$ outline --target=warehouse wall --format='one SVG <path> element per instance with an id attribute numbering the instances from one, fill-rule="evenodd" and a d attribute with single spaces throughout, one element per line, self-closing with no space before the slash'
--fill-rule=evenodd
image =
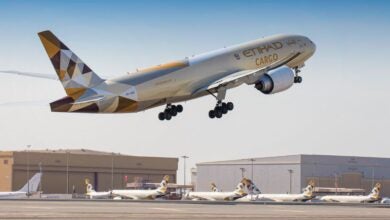
<path id="1" fill-rule="evenodd" d="M 301 173 L 299 164 L 285 164 L 263 165 L 259 165 L 255 164 L 253 171 L 253 180 L 259 189 L 264 193 L 288 193 L 290 186 L 290 176 L 288 170 L 293 169 L 292 178 L 292 193 L 297 193 L 301 192 Z M 237 184 L 241 179 L 242 174 L 240 168 L 245 168 L 245 177 L 251 179 L 251 165 L 241 164 L 243 165 L 197 165 L 197 176 L 196 191 L 210 191 L 210 182 L 215 182 L 218 188 L 224 191 L 230 191 L 234 189 Z"/>

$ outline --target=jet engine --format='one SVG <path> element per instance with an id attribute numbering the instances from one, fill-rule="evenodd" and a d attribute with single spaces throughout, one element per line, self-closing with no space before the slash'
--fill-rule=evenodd
<path id="1" fill-rule="evenodd" d="M 294 76 L 295 78 L 294 72 L 291 68 L 287 67 L 280 67 L 265 74 L 261 76 L 259 80 L 255 83 L 255 88 L 265 94 L 272 94 L 287 90 L 289 88 L 294 84 Z"/>

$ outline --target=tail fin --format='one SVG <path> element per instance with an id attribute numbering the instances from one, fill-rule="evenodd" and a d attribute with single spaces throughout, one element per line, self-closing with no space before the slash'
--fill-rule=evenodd
<path id="1" fill-rule="evenodd" d="M 33 193 L 37 192 L 39 184 L 40 184 L 41 180 L 42 173 L 36 173 L 19 191 L 20 192 L 26 192 Z"/>
<path id="2" fill-rule="evenodd" d="M 93 87 L 99 84 L 104 81 L 94 72 L 75 54 L 56 37 L 52 32 L 48 31 L 43 31 L 38 34 L 43 45 L 62 84 L 68 96 L 76 99 L 82 95 L 83 95 L 86 89 Z"/>
<path id="3" fill-rule="evenodd" d="M 309 181 L 309 182 L 307 186 L 303 191 L 303 194 L 308 197 L 312 197 L 313 196 L 314 188 L 315 184 L 313 180 Z"/>
<path id="4" fill-rule="evenodd" d="M 211 183 L 211 191 L 214 192 L 219 192 L 219 189 L 217 187 L 215 183 Z"/>
<path id="5" fill-rule="evenodd" d="M 91 193 L 96 192 L 93 188 L 92 184 L 91 184 L 89 179 L 87 177 L 85 180 L 86 188 L 86 190 L 87 194 Z"/>
<path id="6" fill-rule="evenodd" d="M 375 187 L 374 187 L 369 195 L 371 198 L 375 199 L 379 199 L 380 197 L 381 184 L 380 183 L 376 183 Z"/>
<path id="7" fill-rule="evenodd" d="M 157 189 L 157 191 L 161 192 L 162 193 L 166 193 L 167 189 L 167 185 L 169 181 L 169 176 L 167 175 L 166 174 L 163 178 L 162 183 L 161 181 L 160 185 Z"/>
<path id="8" fill-rule="evenodd" d="M 249 181 L 245 178 L 243 178 L 238 184 L 235 189 L 234 193 L 241 195 L 245 195 L 245 191 L 244 189 L 248 182 L 246 181 Z"/>
<path id="9" fill-rule="evenodd" d="M 247 184 L 248 193 L 251 194 L 261 194 L 261 192 L 253 182 L 253 181 L 248 179 Z"/>

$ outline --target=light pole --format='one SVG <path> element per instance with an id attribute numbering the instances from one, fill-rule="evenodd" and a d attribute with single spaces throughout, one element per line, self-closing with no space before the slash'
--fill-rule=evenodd
<path id="1" fill-rule="evenodd" d="M 289 192 L 291 195 L 292 191 L 292 176 L 293 170 L 292 169 L 288 169 L 289 175 Z"/>
<path id="2" fill-rule="evenodd" d="M 39 168 L 41 176 L 40 177 L 39 192 L 40 197 L 41 197 L 42 189 L 42 162 L 39 162 Z"/>
<path id="3" fill-rule="evenodd" d="M 69 152 L 67 149 L 66 154 L 66 194 L 69 194 Z"/>
<path id="4" fill-rule="evenodd" d="M 252 158 L 250 159 L 251 163 L 251 180 L 254 181 L 253 179 L 253 175 L 254 161 L 256 160 Z"/>
<path id="5" fill-rule="evenodd" d="M 184 194 L 186 190 L 186 159 L 189 158 L 188 156 L 184 155 L 181 157 L 184 159 L 183 164 L 183 171 L 184 185 L 183 183 L 184 187 Z"/>
<path id="6" fill-rule="evenodd" d="M 30 186 L 29 181 L 30 183 L 29 179 L 30 181 L 29 174 L 29 162 L 30 164 L 29 151 L 31 150 L 29 150 L 31 147 L 31 145 L 27 145 L 27 189 L 28 187 L 27 192 L 27 196 L 29 199 L 30 195 Z"/>
<path id="7" fill-rule="evenodd" d="M 254 163 L 255 159 L 253 158 L 250 159 L 251 163 L 251 181 L 255 181 L 253 179 L 253 173 Z M 251 194 L 251 201 L 253 201 L 253 191 Z"/>
<path id="8" fill-rule="evenodd" d="M 114 182 L 114 152 L 112 152 L 111 163 L 111 190 L 115 189 L 113 188 Z"/>
<path id="9" fill-rule="evenodd" d="M 241 172 L 242 179 L 243 177 L 244 179 L 244 172 L 246 171 L 245 168 L 240 168 Z"/>

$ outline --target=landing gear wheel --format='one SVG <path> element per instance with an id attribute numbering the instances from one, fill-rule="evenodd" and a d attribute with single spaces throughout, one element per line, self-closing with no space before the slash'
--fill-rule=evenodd
<path id="1" fill-rule="evenodd" d="M 159 120 L 163 121 L 165 118 L 165 113 L 164 112 L 160 112 L 158 115 Z"/>
<path id="2" fill-rule="evenodd" d="M 228 102 L 227 105 L 227 109 L 230 111 L 234 109 L 234 104 L 232 102 Z"/>
<path id="3" fill-rule="evenodd" d="M 173 117 L 168 113 L 166 111 L 165 115 L 165 119 L 168 120 L 169 120 Z"/>
<path id="4" fill-rule="evenodd" d="M 216 114 L 215 116 L 215 111 L 214 110 L 210 110 L 209 112 L 209 116 L 211 119 L 215 118 Z"/>
<path id="5" fill-rule="evenodd" d="M 171 116 L 176 116 L 177 115 L 177 111 L 176 107 L 172 107 L 170 111 Z"/>
<path id="6" fill-rule="evenodd" d="M 221 118 L 223 114 L 222 115 L 222 111 L 216 111 L 215 114 L 216 118 Z"/>
<path id="7" fill-rule="evenodd" d="M 221 110 L 221 111 L 223 114 L 227 114 L 228 110 L 227 106 L 224 102 L 223 104 L 224 104 L 226 105 L 222 105 Z"/>
<path id="8" fill-rule="evenodd" d="M 294 83 L 301 83 L 302 81 L 302 77 L 301 76 L 297 76 L 295 77 L 294 78 Z"/>
<path id="9" fill-rule="evenodd" d="M 176 108 L 178 113 L 181 113 L 183 110 L 183 106 L 181 105 L 177 105 Z"/>

